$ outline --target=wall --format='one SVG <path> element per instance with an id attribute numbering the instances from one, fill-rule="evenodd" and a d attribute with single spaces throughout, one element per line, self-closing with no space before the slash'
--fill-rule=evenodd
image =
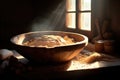
<path id="1" fill-rule="evenodd" d="M 46 30 L 64 30 L 65 20 L 65 0 L 51 0 L 53 1 L 47 0 L 9 0 L 1 0 L 0 3 L 0 41 L 0 48 L 11 48 L 7 46 L 10 44 L 10 38 L 15 35 L 22 33 L 31 31 Z M 92 26 L 93 35 L 94 37 L 98 34 L 96 28 L 94 19 L 99 18 L 101 29 L 103 25 L 103 21 L 107 19 L 108 20 L 109 18 L 110 22 L 107 29 L 112 29 L 108 31 L 114 35 L 114 38 L 111 39 L 115 39 L 117 43 L 117 46 L 120 46 L 118 45 L 120 42 L 120 37 L 119 39 L 120 33 L 119 34 L 120 28 L 120 14 L 120 10 L 119 3 L 120 5 L 120 0 L 91 0 L 93 1 L 92 6 L 93 10 L 91 11 L 93 12 L 92 19 L 93 17 Z"/>
<path id="2" fill-rule="evenodd" d="M 113 31 L 115 35 L 117 47 L 116 47 L 118 51 L 119 49 L 120 39 L 120 7 L 119 3 L 120 5 L 120 0 L 111 0 L 110 3 L 110 16 L 112 20 L 111 26 Z M 119 51 L 119 52 L 120 52 L 120 51 Z"/>
<path id="3" fill-rule="evenodd" d="M 95 19 L 98 19 L 100 23 L 100 26 L 101 30 L 105 30 L 105 26 L 106 28 L 106 30 L 104 34 L 103 34 L 106 38 L 104 39 L 110 39 L 115 40 L 115 49 L 119 52 L 120 37 L 119 39 L 120 34 L 119 31 L 120 33 L 120 22 L 119 18 L 120 20 L 120 14 L 119 16 L 120 12 L 120 8 L 119 3 L 120 5 L 120 0 L 92 0 L 93 2 L 92 6 L 93 10 L 92 13 L 93 11 L 92 19 L 93 17 L 92 28 L 94 37 L 98 35 L 98 33 L 95 23 Z M 108 26 L 104 25 L 104 21 L 107 21 L 105 20 L 109 21 L 108 25 L 106 25 Z M 105 34 L 106 33 L 108 34 Z"/>
<path id="4" fill-rule="evenodd" d="M 10 38 L 16 35 L 21 33 L 33 31 L 48 30 L 59 30 L 63 28 L 59 27 L 64 25 L 65 14 L 64 11 L 65 10 L 65 6 L 62 5 L 65 5 L 65 0 L 51 0 L 53 1 L 47 0 L 1 0 L 0 3 L 0 35 L 0 48 L 10 48 Z"/>

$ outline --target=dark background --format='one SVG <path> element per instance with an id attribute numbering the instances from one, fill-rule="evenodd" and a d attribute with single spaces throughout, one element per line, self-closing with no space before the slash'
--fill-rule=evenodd
<path id="1" fill-rule="evenodd" d="M 21 33 L 33 31 L 53 30 L 65 30 L 65 0 L 0 0 L 0 48 L 6 48 L 11 49 L 10 40 L 11 37 Z M 93 2 L 92 4 L 93 12 L 92 18 L 94 19 L 98 17 L 101 22 L 106 19 L 110 19 L 110 24 L 108 28 L 109 29 L 111 29 L 111 33 L 115 34 L 114 35 L 114 38 L 116 41 L 117 50 L 119 51 L 120 35 L 120 8 L 119 3 L 120 5 L 120 0 L 92 0 Z M 66 79 L 69 77 L 69 79 L 73 80 L 78 79 L 78 80 L 83 78 L 87 79 L 91 79 L 98 80 L 112 78 L 120 78 L 117 75 L 120 69 L 119 67 L 115 67 L 111 68 L 94 70 L 89 70 L 85 72 L 81 71 L 76 71 L 73 73 L 66 73 L 69 75 L 65 76 L 62 75 L 65 75 L 62 73 L 63 74 L 58 74 L 59 76 L 64 76 L 62 77 Z M 92 27 L 94 35 L 96 34 L 96 30 L 94 22 L 93 21 Z M 6 75 L 2 77 L 8 78 Z M 53 76 L 55 79 L 57 76 L 56 77 Z M 116 76 L 114 76 L 112 75 L 116 75 Z M 45 76 L 47 79 L 46 75 Z"/>
<path id="2" fill-rule="evenodd" d="M 65 30 L 65 0 L 28 0 L 0 0 L 0 48 L 11 48 L 10 45 L 10 38 L 15 35 L 26 32 L 34 31 L 53 30 Z M 110 25 L 108 28 L 108 29 L 110 28 L 112 33 L 114 34 L 114 37 L 117 43 L 117 47 L 119 51 L 119 49 L 120 37 L 119 39 L 120 33 L 120 19 L 120 10 L 119 3 L 120 5 L 120 0 L 92 0 L 93 15 L 92 16 L 93 19 L 98 18 L 101 22 L 106 19 L 110 19 Z M 94 22 L 92 24 L 93 34 L 94 36 L 96 30 L 94 26 Z"/>
<path id="3" fill-rule="evenodd" d="M 61 24 L 58 22 L 62 22 L 62 25 L 64 25 L 63 20 L 65 18 L 63 12 L 64 14 L 63 10 L 65 10 L 65 5 L 64 1 L 66 0 L 51 0 L 53 1 L 47 0 L 15 0 L 1 0 L 0 3 L 0 48 L 10 48 L 10 38 L 15 35 L 26 32 L 34 31 L 45 30 L 55 30 L 56 28 L 60 30 L 61 26 L 60 28 Z M 61 18 L 62 16 L 63 18 L 63 19 Z M 62 9 L 62 13 L 61 11 Z"/>

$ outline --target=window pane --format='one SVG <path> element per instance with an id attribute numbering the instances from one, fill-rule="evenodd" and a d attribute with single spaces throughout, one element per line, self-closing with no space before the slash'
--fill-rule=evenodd
<path id="1" fill-rule="evenodd" d="M 81 4 L 80 6 L 79 4 L 79 10 L 83 11 L 86 10 L 91 10 L 91 0 L 79 0 Z"/>
<path id="2" fill-rule="evenodd" d="M 76 0 L 65 0 L 67 1 L 66 4 L 67 11 L 75 11 L 76 9 L 76 5 L 75 7 L 76 3 Z"/>
<path id="3" fill-rule="evenodd" d="M 66 16 L 66 26 L 69 28 L 75 29 L 76 28 L 75 25 L 76 20 L 75 17 L 75 13 L 67 13 Z"/>
<path id="4" fill-rule="evenodd" d="M 91 29 L 91 13 L 89 12 L 85 13 L 79 13 L 79 17 L 78 22 L 79 20 L 78 24 L 79 28 L 83 30 L 87 30 L 90 31 Z"/>

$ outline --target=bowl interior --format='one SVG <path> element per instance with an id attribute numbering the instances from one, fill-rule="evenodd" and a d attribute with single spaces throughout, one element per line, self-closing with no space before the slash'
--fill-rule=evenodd
<path id="1" fill-rule="evenodd" d="M 39 37 L 45 35 L 57 35 L 62 37 L 67 36 L 70 38 L 73 38 L 75 42 L 74 44 L 65 45 L 61 45 L 64 46 L 66 46 L 78 44 L 83 44 L 84 42 L 87 46 L 88 40 L 88 38 L 84 35 L 76 33 L 69 32 L 57 31 L 38 31 L 34 32 L 30 32 L 21 34 L 14 36 L 11 40 L 11 42 L 17 45 L 24 46 L 26 45 L 23 45 L 23 43 L 30 40 L 31 39 L 36 38 L 34 37 Z M 60 46 L 56 46 L 56 47 L 60 47 Z M 54 47 L 50 47 L 48 48 L 52 48 Z"/>
<path id="2" fill-rule="evenodd" d="M 34 32 L 30 32 L 17 35 L 12 38 L 11 37 L 11 41 L 13 44 L 14 49 L 17 50 L 18 54 L 19 53 L 30 61 L 36 62 L 39 63 L 59 63 L 69 61 L 74 58 L 77 54 L 79 54 L 82 49 L 86 46 L 88 42 L 88 38 L 85 36 L 81 34 L 69 32 L 57 31 L 36 31 Z M 71 44 L 65 45 L 56 46 L 52 47 L 44 47 L 46 46 L 39 47 L 35 47 L 27 46 L 23 45 L 24 42 L 29 41 L 29 40 L 34 38 L 37 37 L 43 36 L 44 35 L 57 35 L 62 37 L 67 36 L 70 38 L 74 39 L 75 42 Z"/>

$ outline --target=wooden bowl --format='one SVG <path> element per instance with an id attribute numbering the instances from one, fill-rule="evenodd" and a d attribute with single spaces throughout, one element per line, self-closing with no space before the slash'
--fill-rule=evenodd
<path id="1" fill-rule="evenodd" d="M 40 63 L 61 63 L 69 61 L 72 59 L 82 51 L 87 44 L 88 42 L 88 38 L 84 35 L 76 33 L 69 32 L 59 31 L 36 31 L 34 32 L 30 32 L 17 35 L 11 38 L 11 40 L 10 40 L 14 49 L 18 52 L 23 56 L 29 60 L 30 61 Z M 75 41 L 75 43 L 67 45 L 60 46 L 48 47 L 32 47 L 23 45 L 23 41 L 24 42 L 27 40 L 32 39 L 32 38 L 41 36 L 42 35 L 55 35 L 64 36 L 68 35 L 67 36 L 74 39 Z"/>

